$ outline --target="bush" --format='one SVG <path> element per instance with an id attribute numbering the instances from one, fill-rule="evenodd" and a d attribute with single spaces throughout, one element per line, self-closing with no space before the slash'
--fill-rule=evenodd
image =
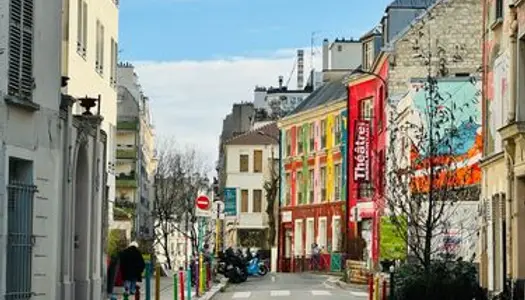
<path id="1" fill-rule="evenodd" d="M 108 255 L 112 257 L 116 256 L 121 251 L 126 248 L 129 244 L 129 241 L 127 240 L 125 231 L 120 229 L 112 229 L 109 231 L 108 240 Z"/>
<path id="2" fill-rule="evenodd" d="M 394 299 L 399 300 L 418 300 L 422 299 L 429 300 L 468 300 L 477 299 L 480 288 L 477 279 L 477 273 L 473 264 L 468 262 L 460 261 L 433 261 L 427 273 L 421 265 L 415 264 L 405 264 L 397 269 L 394 278 L 395 282 Z"/>

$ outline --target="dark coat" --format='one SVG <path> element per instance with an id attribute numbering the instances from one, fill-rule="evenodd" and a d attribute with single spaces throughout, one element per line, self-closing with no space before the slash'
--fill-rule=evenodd
<path id="1" fill-rule="evenodd" d="M 145 263 L 141 253 L 136 247 L 131 246 L 121 251 L 119 257 L 120 269 L 122 276 L 122 280 L 135 281 L 141 281 L 142 277 L 142 273 L 145 268 Z"/>

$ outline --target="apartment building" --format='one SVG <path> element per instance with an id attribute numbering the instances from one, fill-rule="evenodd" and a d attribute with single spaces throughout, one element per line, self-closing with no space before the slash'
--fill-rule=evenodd
<path id="1" fill-rule="evenodd" d="M 153 223 L 151 212 L 153 208 L 153 198 L 152 200 L 154 174 L 156 167 L 156 161 L 154 155 L 154 130 L 149 105 L 149 100 L 144 94 L 140 86 L 137 74 L 131 64 L 127 63 L 118 65 L 118 109 L 116 141 L 117 145 L 116 184 L 116 196 L 113 200 L 112 211 L 110 218 L 110 227 L 124 229 L 129 238 L 144 238 L 151 237 L 153 233 L 152 229 Z"/>
<path id="2" fill-rule="evenodd" d="M 100 111 L 103 118 L 102 127 L 108 138 L 105 169 L 107 173 L 107 181 L 102 184 L 107 190 L 107 200 L 115 199 L 116 128 L 117 118 L 117 74 L 118 52 L 118 0 L 64 0 L 62 10 L 62 75 L 69 78 L 69 83 L 64 92 L 74 97 L 100 98 Z M 74 113 L 80 113 L 82 109 L 79 104 L 74 104 Z"/>
<path id="3" fill-rule="evenodd" d="M 100 130 L 101 116 L 91 109 L 98 99 L 86 97 L 77 99 L 66 94 L 68 79 L 61 76 L 61 16 L 62 0 L 39 1 L 4 1 L 0 6 L 0 47 L 0 299 L 28 299 L 38 297 L 45 299 L 91 299 L 98 300 L 103 298 L 103 225 L 105 189 L 101 189 L 99 183 L 106 180 L 104 169 L 105 133 Z M 82 109 L 80 115 L 73 115 L 72 106 L 76 101 Z"/>
<path id="4" fill-rule="evenodd" d="M 223 200 L 225 204 L 225 229 L 226 235 L 224 241 L 224 247 L 232 246 L 252 247 L 268 249 L 268 216 L 266 212 L 266 192 L 264 188 L 265 183 L 269 178 L 271 163 L 279 160 L 278 133 L 277 126 L 275 122 L 232 138 L 225 142 L 225 154 L 226 158 L 225 165 L 226 180 L 223 195 Z"/>

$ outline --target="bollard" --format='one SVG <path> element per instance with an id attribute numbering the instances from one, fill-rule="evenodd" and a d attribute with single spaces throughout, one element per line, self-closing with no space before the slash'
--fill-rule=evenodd
<path id="1" fill-rule="evenodd" d="M 179 296 L 178 289 L 179 285 L 178 284 L 178 273 L 175 273 L 173 277 L 173 293 L 174 297 L 173 300 L 178 300 Z"/>
<path id="2" fill-rule="evenodd" d="M 155 266 L 155 300 L 160 300 L 160 265 L 158 262 Z"/>
<path id="3" fill-rule="evenodd" d="M 179 271 L 179 279 L 180 293 L 180 299 L 178 300 L 184 300 L 184 273 L 183 271 Z M 188 278 L 185 279 L 188 280 Z"/>
<path id="4" fill-rule="evenodd" d="M 373 275 L 369 275 L 368 284 L 369 282 L 369 300 L 374 300 L 374 284 Z"/>
<path id="5" fill-rule="evenodd" d="M 204 294 L 204 271 L 203 256 L 201 252 L 199 255 L 199 270 L 198 291 L 199 291 L 198 295 L 200 296 Z"/>
<path id="6" fill-rule="evenodd" d="M 145 300 L 151 300 L 151 268 L 152 266 L 150 261 L 146 263 L 145 270 Z"/>
<path id="7" fill-rule="evenodd" d="M 202 285 L 203 295 L 207 290 L 207 264 L 205 263 L 204 262 L 203 267 Z"/>
<path id="8" fill-rule="evenodd" d="M 382 296 L 381 300 L 387 300 L 387 283 L 386 279 L 383 279 L 382 284 Z"/>
<path id="9" fill-rule="evenodd" d="M 140 300 L 140 286 L 138 285 L 136 285 L 135 298 L 133 299 L 137 300 Z"/>
<path id="10" fill-rule="evenodd" d="M 389 293 L 389 300 L 394 300 L 395 298 L 395 280 L 394 282 L 395 276 L 394 269 L 395 268 L 391 267 L 390 272 L 390 276 Z"/>
<path id="11" fill-rule="evenodd" d="M 379 284 L 380 284 L 379 278 L 377 275 L 375 278 L 375 289 L 374 287 L 375 294 L 375 298 L 376 300 L 380 300 L 380 288 Z"/>
<path id="12" fill-rule="evenodd" d="M 191 272 L 191 268 L 189 268 L 187 269 L 186 282 L 185 280 L 186 286 L 187 294 L 186 296 L 187 300 L 191 300 L 191 280 L 192 276 Z"/>

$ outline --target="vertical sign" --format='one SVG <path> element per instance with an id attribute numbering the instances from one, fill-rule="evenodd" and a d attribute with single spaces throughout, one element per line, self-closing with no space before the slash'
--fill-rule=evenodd
<path id="1" fill-rule="evenodd" d="M 355 123 L 354 148 L 353 151 L 353 169 L 354 181 L 358 183 L 366 183 L 370 182 L 370 125 L 369 121 L 363 120 L 356 120 Z"/>
<path id="2" fill-rule="evenodd" d="M 237 189 L 235 188 L 224 188 L 224 214 L 227 216 L 235 216 L 237 212 L 236 209 L 236 197 Z"/>

